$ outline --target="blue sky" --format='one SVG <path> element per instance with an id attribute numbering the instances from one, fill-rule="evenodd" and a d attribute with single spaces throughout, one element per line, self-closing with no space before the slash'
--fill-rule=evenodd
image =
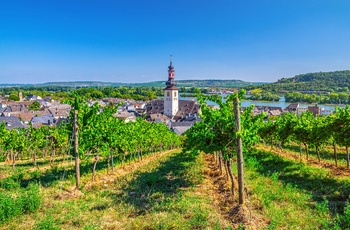
<path id="1" fill-rule="evenodd" d="M 283 77 L 291 77 L 300 73 L 350 69 L 350 0 L 268 0 L 264 1 L 206 0 L 179 0 L 175 1 L 159 0 L 123 0 L 61 0 L 57 1 L 37 0 L 0 0 L 0 83 L 39 83 L 51 81 L 78 81 L 82 80 L 122 82 L 143 82 L 167 79 L 167 67 L 169 63 L 169 54 L 173 53 L 173 63 L 175 67 L 175 79 L 239 79 L 247 81 L 274 81 Z"/>

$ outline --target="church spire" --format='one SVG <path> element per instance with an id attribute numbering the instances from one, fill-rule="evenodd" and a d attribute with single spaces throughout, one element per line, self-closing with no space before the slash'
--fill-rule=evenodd
<path id="1" fill-rule="evenodd" d="M 170 64 L 168 68 L 170 69 L 168 70 L 174 69 L 174 66 L 172 64 L 172 54 L 170 54 Z"/>
<path id="2" fill-rule="evenodd" d="M 172 88 L 177 89 L 176 87 L 176 83 L 174 79 L 174 71 L 175 73 L 174 67 L 172 63 L 172 55 L 170 55 L 170 64 L 168 68 L 168 81 L 166 83 L 166 88 L 168 89 Z"/>

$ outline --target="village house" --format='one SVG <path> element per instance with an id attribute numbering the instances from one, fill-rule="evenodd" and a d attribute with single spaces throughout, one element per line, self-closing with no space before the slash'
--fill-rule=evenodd
<path id="1" fill-rule="evenodd" d="M 299 108 L 299 103 L 291 103 L 291 104 L 287 106 L 284 110 L 286 112 L 296 113 L 297 112 L 297 108 Z"/>
<path id="2" fill-rule="evenodd" d="M 308 110 L 315 116 L 320 115 L 321 111 L 320 106 L 319 108 L 316 104 L 315 106 L 308 106 Z"/>
<path id="3" fill-rule="evenodd" d="M 61 118 L 67 118 L 69 116 L 71 108 L 71 106 L 67 104 L 60 104 L 58 105 L 53 106 L 49 108 L 48 109 L 49 113 L 53 115 L 56 119 Z"/>
<path id="4" fill-rule="evenodd" d="M 320 114 L 324 116 L 327 116 L 333 113 L 333 111 L 331 110 L 327 110 L 323 108 L 320 110 Z"/>
<path id="5" fill-rule="evenodd" d="M 44 114 L 46 115 L 37 116 L 33 117 L 31 121 L 30 122 L 34 125 L 38 123 L 44 125 L 53 126 L 56 122 L 56 117 L 55 119 L 54 115 L 50 114 Z"/>
<path id="6" fill-rule="evenodd" d="M 36 95 L 30 94 L 31 95 L 27 95 L 27 98 L 26 96 L 25 100 L 30 101 L 37 101 L 40 100 L 38 101 L 43 100 L 41 97 Z"/>
<path id="7" fill-rule="evenodd" d="M 298 107 L 296 111 L 297 116 L 299 116 L 303 113 L 309 110 L 307 109 L 309 108 L 303 107 Z"/>
<path id="8" fill-rule="evenodd" d="M 5 124 L 6 128 L 7 129 L 12 130 L 10 129 L 20 128 L 24 128 L 28 127 L 26 126 L 20 121 L 18 117 L 14 116 L 5 116 L 1 115 L 0 118 L 0 124 L 3 123 Z"/>
<path id="9" fill-rule="evenodd" d="M 116 113 L 112 116 L 114 116 L 121 120 L 124 120 L 126 123 L 132 121 L 130 122 L 134 122 L 136 121 L 136 117 L 134 113 L 125 111 L 121 111 Z"/>

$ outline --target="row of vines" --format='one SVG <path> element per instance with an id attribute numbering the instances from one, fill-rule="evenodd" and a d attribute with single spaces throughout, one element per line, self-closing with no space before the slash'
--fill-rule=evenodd
<path id="1" fill-rule="evenodd" d="M 221 98 L 215 95 L 209 96 L 197 95 L 201 106 L 202 113 L 201 116 L 202 122 L 195 124 L 192 128 L 185 132 L 186 140 L 183 148 L 188 151 L 203 152 L 211 154 L 217 159 L 219 169 L 221 173 L 224 169 L 230 180 L 232 195 L 235 195 L 236 188 L 238 189 L 239 203 L 243 207 L 245 200 L 244 195 L 247 187 L 244 184 L 243 161 L 242 152 L 246 152 L 260 140 L 258 133 L 259 128 L 263 125 L 263 114 L 256 116 L 252 116 L 251 113 L 254 106 L 245 109 L 242 114 L 240 111 L 239 102 L 242 99 L 245 92 L 243 90 L 237 94 L 231 94 L 224 103 Z M 206 105 L 206 101 L 213 101 L 219 105 L 220 109 L 214 109 Z M 237 161 L 238 178 L 235 177 L 232 171 L 234 161 Z M 234 184 L 238 179 L 238 185 Z"/>
<path id="2" fill-rule="evenodd" d="M 287 113 L 282 116 L 277 117 L 275 120 L 270 120 L 262 125 L 259 130 L 259 135 L 263 141 L 282 148 L 287 144 L 293 142 L 300 145 L 300 159 L 302 159 L 302 147 L 304 146 L 306 159 L 308 160 L 309 156 L 309 148 L 314 148 L 319 162 L 321 159 L 321 150 L 328 146 L 332 146 L 335 165 L 338 166 L 338 159 L 337 148 L 341 147 L 345 147 L 347 156 L 346 159 L 348 169 L 350 166 L 349 161 L 350 161 L 348 149 L 350 145 L 350 107 L 348 106 L 344 108 L 337 108 L 334 113 L 328 116 L 318 116 L 314 117 L 309 111 L 302 113 L 299 117 L 291 113 Z"/>
<path id="3" fill-rule="evenodd" d="M 25 160 L 32 159 L 33 167 L 37 167 L 37 159 L 49 159 L 52 165 L 58 157 L 69 157 L 74 156 L 73 124 L 74 118 L 74 110 L 78 111 L 78 128 L 79 158 L 84 160 L 94 158 L 93 173 L 94 179 L 96 165 L 101 156 L 108 160 L 108 169 L 111 162 L 113 167 L 113 160 L 117 160 L 124 163 L 128 159 L 135 159 L 142 160 L 143 155 L 151 152 L 160 151 L 180 146 L 181 142 L 180 138 L 174 133 L 169 130 L 165 125 L 156 123 L 150 123 L 140 118 L 133 122 L 125 122 L 112 115 L 117 112 L 117 106 L 112 105 L 102 108 L 97 103 L 89 107 L 85 101 L 77 97 L 72 103 L 73 109 L 70 116 L 65 123 L 57 127 L 53 127 L 43 126 L 39 128 L 17 129 L 8 130 L 4 123 L 0 124 L 0 161 L 6 161 L 11 163 L 13 170 L 18 159 Z"/>

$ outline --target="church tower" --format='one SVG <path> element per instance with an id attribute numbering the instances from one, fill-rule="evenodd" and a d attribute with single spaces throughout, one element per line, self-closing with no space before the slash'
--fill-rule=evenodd
<path id="1" fill-rule="evenodd" d="M 21 101 L 22 103 L 23 99 L 22 92 L 19 92 L 18 95 L 20 103 Z"/>
<path id="2" fill-rule="evenodd" d="M 178 107 L 179 103 L 178 98 L 178 88 L 176 87 L 176 83 L 174 79 L 174 71 L 175 73 L 174 67 L 172 64 L 172 56 L 170 56 L 170 64 L 168 68 L 168 80 L 166 83 L 166 88 L 164 88 L 164 115 L 165 115 L 171 118 L 176 115 L 178 111 Z"/>

